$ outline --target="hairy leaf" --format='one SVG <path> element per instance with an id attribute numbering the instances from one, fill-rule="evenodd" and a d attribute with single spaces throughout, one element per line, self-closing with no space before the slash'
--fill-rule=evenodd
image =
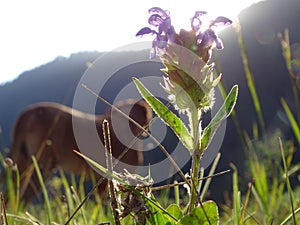
<path id="1" fill-rule="evenodd" d="M 133 80 L 138 90 L 147 103 L 148 103 L 160 119 L 166 123 L 175 133 L 179 139 L 191 153 L 194 148 L 193 139 L 190 134 L 183 122 L 171 111 L 160 101 L 150 93 L 150 92 L 137 78 L 133 78 Z"/>
<path id="2" fill-rule="evenodd" d="M 216 131 L 220 125 L 222 121 L 228 117 L 231 113 L 235 105 L 237 98 L 238 90 L 238 86 L 236 85 L 234 86 L 233 86 L 230 92 L 226 98 L 223 105 L 222 106 L 211 121 L 210 122 L 206 128 L 204 129 L 201 141 L 201 147 L 204 151 L 207 148 L 213 137 Z"/>

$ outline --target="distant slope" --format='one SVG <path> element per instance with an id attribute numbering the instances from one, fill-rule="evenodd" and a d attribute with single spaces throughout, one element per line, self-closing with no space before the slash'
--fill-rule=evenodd
<path id="1" fill-rule="evenodd" d="M 30 71 L 25 72 L 20 75 L 19 78 L 0 87 L 0 124 L 2 128 L 5 142 L 3 144 L 7 145 L 8 143 L 12 124 L 22 109 L 27 105 L 42 101 L 51 101 L 64 103 L 71 106 L 72 100 L 72 96 L 79 80 L 86 69 L 87 68 L 86 63 L 94 61 L 100 54 L 96 52 L 88 52 L 71 55 L 70 58 L 57 57 L 54 61 L 38 67 Z"/>

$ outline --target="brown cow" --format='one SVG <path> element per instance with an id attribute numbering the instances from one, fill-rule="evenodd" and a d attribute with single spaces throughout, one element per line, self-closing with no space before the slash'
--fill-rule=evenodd
<path id="1" fill-rule="evenodd" d="M 53 173 L 54 169 L 61 168 L 65 171 L 80 175 L 83 171 L 87 174 L 93 173 L 98 178 L 102 176 L 94 172 L 86 161 L 73 152 L 74 149 L 80 151 L 80 144 L 76 135 L 73 130 L 74 121 L 77 125 L 77 130 L 82 133 L 83 139 L 93 135 L 89 129 L 91 125 L 96 127 L 96 136 L 103 142 L 102 122 L 106 118 L 110 123 L 110 131 L 113 155 L 116 159 L 124 150 L 132 140 L 128 140 L 124 145 L 124 140 L 130 138 L 137 136 L 143 131 L 115 110 L 110 110 L 104 115 L 94 115 L 85 113 L 57 103 L 39 103 L 31 106 L 24 111 L 17 120 L 14 127 L 12 139 L 12 148 L 9 156 L 17 165 L 21 175 L 21 199 L 27 203 L 32 200 L 40 190 L 40 186 L 35 172 L 32 168 L 32 154 L 36 157 L 44 179 L 46 181 L 50 178 Z M 129 116 L 139 124 L 144 127 L 148 124 L 152 117 L 152 112 L 148 105 L 143 101 L 136 102 L 132 100 L 128 100 L 119 103 L 116 107 Z M 141 165 L 143 160 L 142 150 L 142 143 L 139 139 L 128 151 L 121 160 L 124 164 Z M 100 187 L 99 191 L 103 194 L 106 190 L 106 181 Z M 98 150 L 104 150 L 104 146 L 100 144 Z M 90 144 L 91 140 L 84 140 L 82 141 Z M 126 130 L 125 127 L 129 127 L 130 131 Z"/>

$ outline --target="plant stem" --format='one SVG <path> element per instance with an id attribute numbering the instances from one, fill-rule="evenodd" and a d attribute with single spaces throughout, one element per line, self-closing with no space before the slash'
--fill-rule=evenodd
<path id="1" fill-rule="evenodd" d="M 197 200 L 197 189 L 199 180 L 198 177 L 199 170 L 200 166 L 200 162 L 202 155 L 203 152 L 201 148 L 201 125 L 200 121 L 201 115 L 201 111 L 196 108 L 194 108 L 190 113 L 190 122 L 193 136 L 194 140 L 194 152 L 192 160 L 192 164 L 191 187 L 191 193 L 189 207 L 189 211 L 191 212 L 195 207 Z"/>
<path id="2" fill-rule="evenodd" d="M 265 135 L 266 134 L 264 121 L 261 104 L 256 90 L 254 79 L 252 72 L 250 68 L 248 54 L 247 56 L 246 48 L 244 40 L 239 21 L 240 20 L 236 19 L 235 24 L 235 29 L 240 49 L 242 61 L 244 68 L 245 75 L 247 80 L 248 87 L 251 95 L 255 110 L 258 118 L 258 122 L 260 126 L 263 135 Z"/>
<path id="3" fill-rule="evenodd" d="M 200 155 L 195 152 L 197 154 L 194 154 L 193 159 L 192 173 L 191 186 L 191 195 L 190 202 L 189 211 L 192 211 L 195 207 L 196 200 L 197 196 L 197 191 L 196 187 L 198 186 L 198 181 L 199 163 L 201 158 Z"/>

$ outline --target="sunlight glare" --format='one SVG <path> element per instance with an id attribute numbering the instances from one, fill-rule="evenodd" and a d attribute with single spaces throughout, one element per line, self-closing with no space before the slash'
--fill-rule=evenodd
<path id="1" fill-rule="evenodd" d="M 258 2 L 263 0 L 229 0 L 225 1 L 221 0 L 197 0 L 199 1 L 191 0 L 186 0 L 184 1 L 173 1 L 169 5 L 170 1 L 161 2 L 160 7 L 164 9 L 167 9 L 171 12 L 172 24 L 174 24 L 176 30 L 182 28 L 186 29 L 190 29 L 190 18 L 194 15 L 195 11 L 199 11 L 199 10 L 208 12 L 209 18 L 213 19 L 219 16 L 224 16 L 232 20 L 235 20 L 240 12 L 251 5 Z"/>
<path id="2" fill-rule="evenodd" d="M 59 56 L 64 56 L 69 57 L 70 54 L 82 51 L 109 51 L 128 44 L 146 40 L 135 37 L 136 32 L 143 27 L 148 26 L 147 20 L 149 16 L 148 9 L 155 6 L 170 11 L 172 22 L 176 30 L 183 28 L 184 29 L 191 30 L 190 21 L 196 11 L 207 11 L 211 19 L 215 19 L 218 16 L 225 16 L 233 21 L 240 11 L 260 0 L 186 0 L 182 1 L 166 0 L 141 1 L 135 0 L 125 1 L 112 0 L 107 2 L 95 0 L 77 1 L 63 1 L 55 0 L 43 2 L 32 0 L 22 1 L 12 0 L 10 1 L 0 1 L 0 21 L 2 32 L 0 47 L 1 51 L 0 56 L 1 65 L 0 72 L 0 84 L 5 81 L 12 79 L 24 71 L 50 61 Z M 153 36 L 148 39 L 153 41 Z"/>

